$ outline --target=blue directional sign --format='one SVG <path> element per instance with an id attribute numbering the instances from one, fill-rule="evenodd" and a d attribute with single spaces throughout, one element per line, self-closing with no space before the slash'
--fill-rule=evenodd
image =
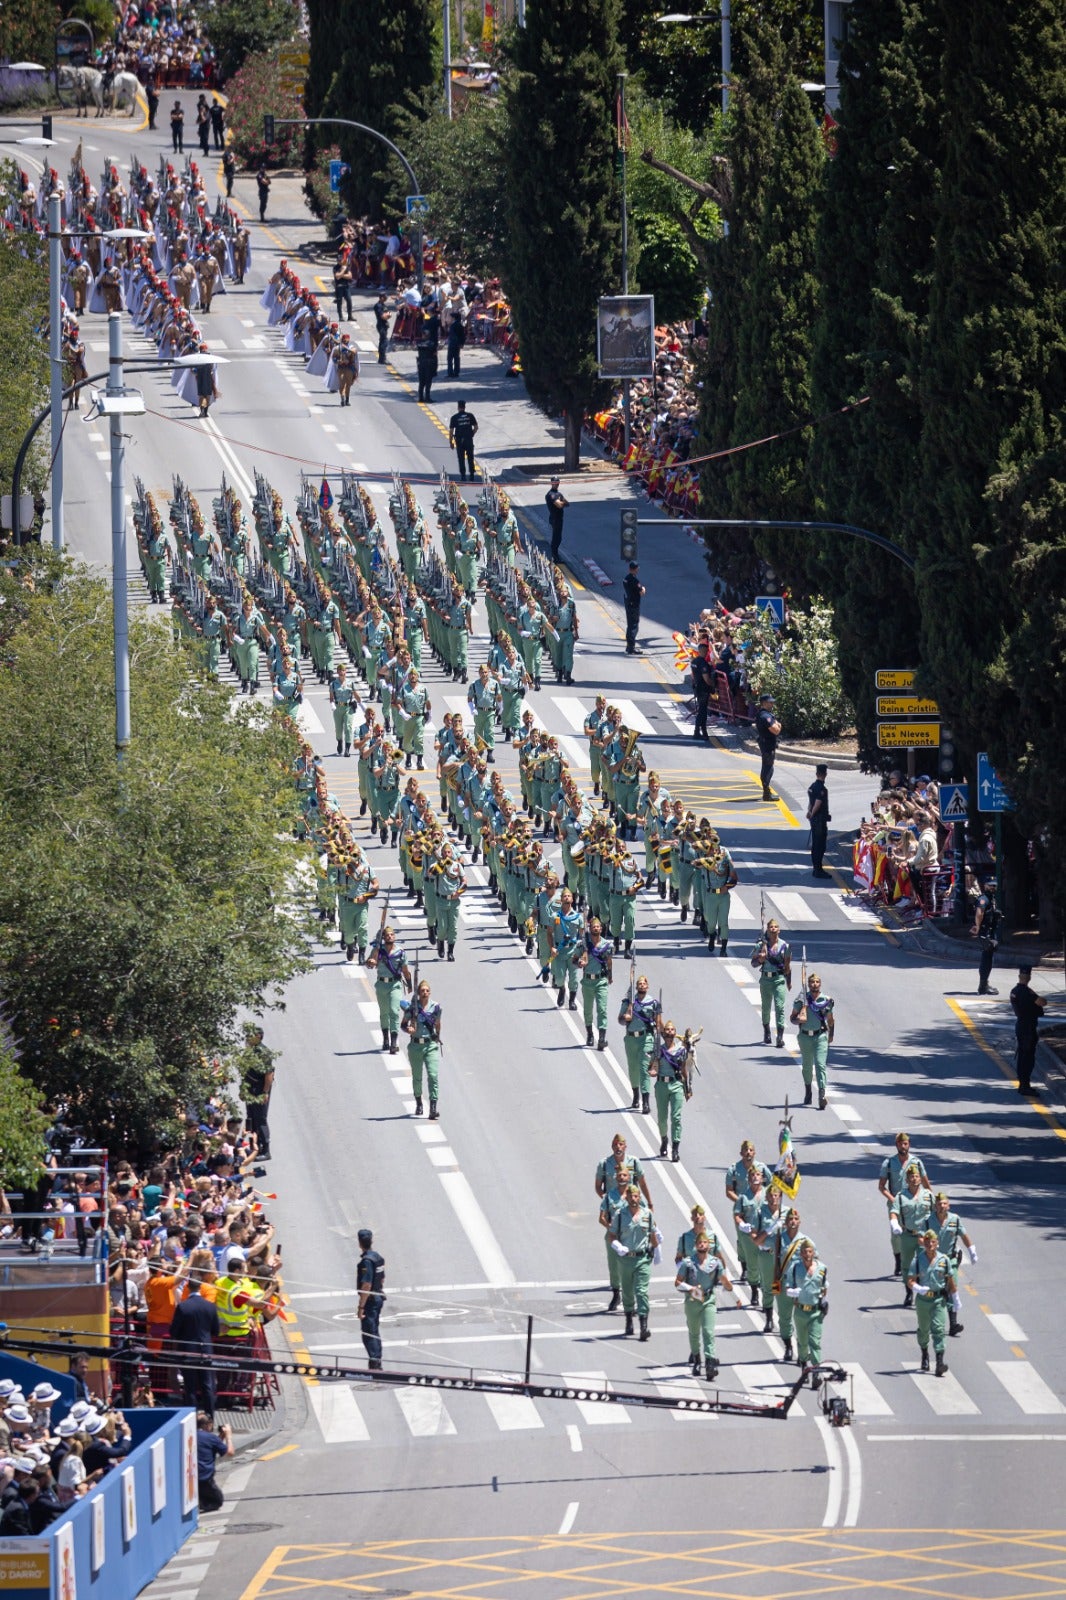
<path id="1" fill-rule="evenodd" d="M 1013 811 L 1014 807 L 1008 792 L 1002 784 L 986 752 L 977 754 L 977 764 L 978 811 L 982 813 L 999 813 Z"/>
<path id="2" fill-rule="evenodd" d="M 338 193 L 341 185 L 343 163 L 338 159 L 334 159 L 329 161 L 329 169 L 330 189 L 331 193 Z"/>
<path id="3" fill-rule="evenodd" d="M 969 785 L 965 783 L 941 783 L 939 787 L 939 809 L 941 821 L 946 823 L 955 822 L 965 822 L 968 815 L 969 803 Z"/>
<path id="4" fill-rule="evenodd" d="M 771 625 L 776 628 L 784 625 L 785 619 L 785 604 L 783 596 L 756 596 L 755 605 L 757 613 L 769 612 Z"/>

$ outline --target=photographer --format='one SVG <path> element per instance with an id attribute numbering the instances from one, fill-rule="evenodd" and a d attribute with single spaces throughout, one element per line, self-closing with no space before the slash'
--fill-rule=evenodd
<path id="1" fill-rule="evenodd" d="M 234 1452 L 231 1430 L 227 1424 L 221 1424 L 216 1432 L 212 1430 L 212 1421 L 205 1411 L 197 1412 L 197 1454 L 199 1509 L 203 1511 L 216 1511 L 224 1505 L 224 1496 L 217 1483 L 215 1473 L 217 1459 L 232 1457 Z"/>

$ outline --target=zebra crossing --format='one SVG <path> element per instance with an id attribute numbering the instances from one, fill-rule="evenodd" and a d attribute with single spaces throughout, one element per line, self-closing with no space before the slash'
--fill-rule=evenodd
<path id="1" fill-rule="evenodd" d="M 545 1430 L 561 1434 L 574 1426 L 593 1428 L 659 1428 L 666 1423 L 716 1423 L 716 1414 L 691 1410 L 692 1400 L 706 1401 L 714 1393 L 771 1406 L 784 1397 L 798 1370 L 781 1362 L 723 1362 L 715 1386 L 693 1377 L 687 1363 L 652 1366 L 620 1387 L 657 1393 L 679 1404 L 667 1413 L 592 1398 L 612 1388 L 604 1370 L 568 1371 L 560 1375 L 565 1386 L 578 1391 L 578 1398 L 548 1401 L 521 1395 L 478 1394 L 422 1387 L 375 1389 L 360 1384 L 323 1382 L 307 1391 L 325 1443 L 395 1444 L 397 1436 L 417 1439 L 453 1437 L 460 1440 Z M 846 1398 L 856 1421 L 983 1418 L 995 1424 L 1066 1417 L 1066 1406 L 1027 1360 L 963 1362 L 953 1346 L 952 1370 L 940 1378 L 919 1371 L 917 1360 L 904 1360 L 900 1372 L 878 1374 L 878 1382 L 857 1362 L 843 1362 L 848 1381 L 832 1390 Z M 792 1420 L 818 1414 L 818 1397 L 808 1392 L 790 1408 Z"/>

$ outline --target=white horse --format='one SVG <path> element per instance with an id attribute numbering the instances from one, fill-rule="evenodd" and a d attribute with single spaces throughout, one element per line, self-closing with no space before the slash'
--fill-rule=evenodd
<path id="1" fill-rule="evenodd" d="M 104 115 L 103 76 L 96 68 L 61 66 L 57 77 L 59 86 L 73 90 L 77 107 L 77 116 L 88 115 L 88 105 L 90 100 L 95 104 L 97 118 Z"/>
<path id="2" fill-rule="evenodd" d="M 128 104 L 130 118 L 136 114 L 138 94 L 143 93 L 140 81 L 134 73 L 127 71 L 120 71 L 115 74 L 110 87 L 110 97 L 111 109 L 117 112 Z"/>

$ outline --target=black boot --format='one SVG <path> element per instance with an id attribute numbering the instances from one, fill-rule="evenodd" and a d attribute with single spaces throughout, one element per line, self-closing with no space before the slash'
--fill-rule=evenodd
<path id="1" fill-rule="evenodd" d="M 717 1362 L 708 1356 L 705 1365 L 705 1376 L 708 1381 L 715 1381 L 717 1377 L 719 1368 Z"/>
<path id="2" fill-rule="evenodd" d="M 668 1140 L 666 1136 L 662 1136 L 660 1145 L 659 1154 L 660 1158 L 665 1158 L 667 1154 L 668 1144 Z"/>
<path id="3" fill-rule="evenodd" d="M 415 1110 L 414 1114 L 417 1118 L 423 1115 L 423 1101 L 420 1095 L 415 1100 Z"/>
<path id="4" fill-rule="evenodd" d="M 760 1291 L 759 1286 L 751 1285 L 751 1299 L 750 1303 L 752 1307 L 758 1308 L 760 1305 Z"/>
<path id="5" fill-rule="evenodd" d="M 634 1317 L 632 1313 L 626 1311 L 625 1316 L 625 1321 L 624 1336 L 629 1337 L 633 1335 L 634 1331 Z"/>
<path id="6" fill-rule="evenodd" d="M 727 953 L 728 940 L 723 940 L 720 946 L 719 953 L 721 957 L 725 957 Z"/>
<path id="7" fill-rule="evenodd" d="M 630 1109 L 638 1110 L 640 1106 L 640 1092 L 638 1087 L 634 1087 L 632 1094 Z"/>
<path id="8" fill-rule="evenodd" d="M 438 939 L 436 946 L 438 958 L 443 958 L 445 953 L 445 947 L 443 939 Z"/>
<path id="9" fill-rule="evenodd" d="M 355 954 L 355 946 L 350 944 L 345 946 L 345 950 L 346 960 L 349 962 L 353 961 Z"/>
<path id="10" fill-rule="evenodd" d="M 562 1008 L 564 1006 L 565 998 L 565 987 L 560 987 L 557 991 L 557 999 L 556 1003 L 558 1008 Z"/>
<path id="11" fill-rule="evenodd" d="M 769 1333 L 773 1331 L 773 1310 L 772 1305 L 765 1308 L 765 1317 L 763 1331 L 765 1333 Z"/>
<path id="12" fill-rule="evenodd" d="M 712 933 L 709 938 L 708 943 L 708 950 L 712 952 L 715 948 L 716 942 L 716 933 Z"/>
<path id="13" fill-rule="evenodd" d="M 813 1101 L 813 1089 L 811 1084 L 807 1084 L 805 1087 L 805 1091 L 803 1104 L 807 1106 L 811 1105 Z"/>
<path id="14" fill-rule="evenodd" d="M 641 1105 L 640 1107 L 642 1114 L 650 1115 L 650 1104 L 649 1095 L 646 1093 L 642 1093 L 641 1098 Z"/>
<path id="15" fill-rule="evenodd" d="M 599 1050 L 605 1050 L 607 1046 L 607 1039 L 606 1032 L 602 1030 L 599 1033 L 596 1048 Z"/>
<path id="16" fill-rule="evenodd" d="M 525 953 L 528 955 L 532 955 L 534 948 L 534 941 L 533 937 L 527 937 L 525 940 Z"/>
<path id="17" fill-rule="evenodd" d="M 394 1031 L 390 1036 L 390 1040 L 389 1053 L 393 1055 L 398 1054 L 398 1036 Z"/>
<path id="18" fill-rule="evenodd" d="M 763 1041 L 764 1045 L 770 1045 L 771 1041 L 770 1027 L 768 1023 L 764 1024 Z"/>
<path id="19" fill-rule="evenodd" d="M 959 1335 L 964 1331 L 964 1327 L 958 1319 L 956 1312 L 952 1309 L 949 1309 L 949 1336 L 955 1337 Z"/>
<path id="20" fill-rule="evenodd" d="M 430 1098 L 429 1120 L 439 1120 L 438 1102 L 435 1098 Z"/>
<path id="21" fill-rule="evenodd" d="M 448 944 L 447 959 L 453 963 L 455 959 L 454 952 L 454 944 Z"/>
<path id="22" fill-rule="evenodd" d="M 690 1366 L 694 1376 L 698 1376 L 700 1371 L 701 1363 L 701 1358 L 698 1350 L 690 1353 Z"/>
<path id="23" fill-rule="evenodd" d="M 793 1358 L 793 1347 L 791 1339 L 785 1339 L 783 1342 L 783 1359 L 790 1362 Z"/>
<path id="24" fill-rule="evenodd" d="M 897 1254 L 894 1259 L 894 1276 L 901 1277 L 902 1269 L 901 1257 Z"/>
<path id="25" fill-rule="evenodd" d="M 924 1348 L 921 1352 L 920 1369 L 923 1372 L 928 1372 L 930 1369 L 929 1350 Z"/>
<path id="26" fill-rule="evenodd" d="M 576 992 L 570 994 L 568 1001 L 568 1010 L 575 1013 L 577 1009 L 577 997 Z"/>
<path id="27" fill-rule="evenodd" d="M 680 1147 L 678 1142 L 674 1142 L 672 1145 L 671 1156 L 672 1161 L 675 1163 L 679 1161 L 679 1151 Z"/>
<path id="28" fill-rule="evenodd" d="M 606 1310 L 609 1313 L 613 1313 L 619 1309 L 621 1301 L 620 1290 L 616 1287 L 612 1292 L 611 1298 Z"/>
<path id="29" fill-rule="evenodd" d="M 640 1326 L 640 1342 L 647 1342 L 650 1338 L 650 1332 L 647 1316 L 641 1316 L 639 1320 Z"/>
<path id="30" fill-rule="evenodd" d="M 935 1376 L 940 1377 L 944 1376 L 949 1370 L 946 1362 L 943 1353 L 937 1351 L 936 1355 Z"/>
<path id="31" fill-rule="evenodd" d="M 590 1048 L 593 1044 L 593 1031 L 591 1026 L 587 1026 L 586 1031 L 586 1046 Z"/>
<path id="32" fill-rule="evenodd" d="M 780 1027 L 777 1029 L 776 1042 L 776 1048 L 784 1048 L 784 1029 Z"/>
<path id="33" fill-rule="evenodd" d="M 905 1295 L 905 1299 L 903 1303 L 903 1308 L 912 1308 L 914 1303 L 913 1292 L 910 1288 L 908 1288 Z"/>

